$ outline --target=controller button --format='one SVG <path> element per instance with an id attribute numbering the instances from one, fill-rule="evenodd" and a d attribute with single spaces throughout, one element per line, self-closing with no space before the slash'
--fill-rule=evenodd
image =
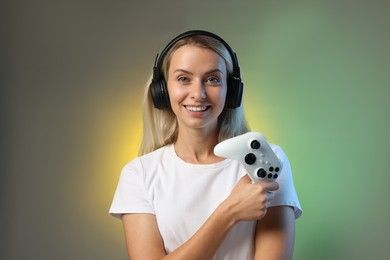
<path id="1" fill-rule="evenodd" d="M 265 161 L 265 164 L 268 165 L 271 163 L 269 161 Z"/>
<path id="2" fill-rule="evenodd" d="M 250 145 L 252 149 L 256 149 L 256 150 L 260 148 L 260 142 L 256 140 L 253 140 Z"/>
<path id="3" fill-rule="evenodd" d="M 274 174 L 274 179 L 278 178 L 278 174 Z"/>
<path id="4" fill-rule="evenodd" d="M 274 170 L 275 169 L 271 166 L 269 169 L 270 172 L 273 172 Z"/>
<path id="5" fill-rule="evenodd" d="M 252 153 L 250 153 L 246 155 L 245 158 L 245 162 L 250 165 L 254 164 L 256 160 L 256 156 Z"/>
<path id="6" fill-rule="evenodd" d="M 278 168 L 280 167 L 276 167 L 275 170 L 275 172 L 279 172 L 280 169 Z"/>
<path id="7" fill-rule="evenodd" d="M 262 168 L 260 168 L 257 172 L 258 177 L 263 178 L 265 178 L 267 174 L 267 172 Z"/>
<path id="8" fill-rule="evenodd" d="M 272 178 L 273 175 L 270 173 L 268 174 L 268 178 Z"/>

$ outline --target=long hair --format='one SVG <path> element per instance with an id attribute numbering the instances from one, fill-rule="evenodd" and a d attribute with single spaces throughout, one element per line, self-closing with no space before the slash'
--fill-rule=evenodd
<path id="1" fill-rule="evenodd" d="M 149 85 L 151 81 L 150 79 L 147 83 L 144 95 L 143 108 L 143 137 L 139 152 L 140 156 L 146 154 L 164 146 L 175 142 L 178 135 L 178 125 L 176 117 L 171 108 L 160 110 L 155 108 L 153 102 L 151 92 Z M 172 55 L 180 46 L 189 45 L 210 49 L 219 55 L 225 61 L 228 74 L 231 74 L 233 70 L 233 65 L 231 57 L 228 51 L 224 45 L 216 39 L 202 35 L 193 35 L 182 39 L 175 44 L 168 52 L 163 61 L 162 68 L 161 68 L 165 79 L 167 79 L 168 71 Z M 245 119 L 243 108 L 243 102 L 241 102 L 241 106 L 234 109 L 224 108 L 218 119 L 219 132 L 218 137 L 219 142 L 232 137 L 248 132 L 249 128 Z"/>

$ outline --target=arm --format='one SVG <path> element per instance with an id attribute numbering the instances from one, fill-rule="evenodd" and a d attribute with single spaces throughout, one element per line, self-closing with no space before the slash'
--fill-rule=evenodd
<path id="1" fill-rule="evenodd" d="M 219 247 L 230 230 L 236 223 L 242 220 L 251 220 L 260 219 L 265 215 L 266 209 L 265 203 L 269 200 L 269 191 L 278 189 L 277 183 L 273 183 L 255 185 L 251 184 L 248 176 L 244 176 L 238 183 L 228 198 L 222 202 L 195 234 L 191 238 L 178 248 L 169 254 L 166 254 L 161 236 L 158 230 L 156 219 L 154 215 L 150 214 L 129 214 L 123 215 L 122 219 L 124 226 L 127 248 L 129 256 L 132 260 L 145 259 L 184 259 L 188 260 L 197 259 L 211 259 L 215 254 Z"/>
<path id="2" fill-rule="evenodd" d="M 295 231 L 295 218 L 293 208 L 286 206 L 280 206 L 276 207 L 270 207 L 265 217 L 257 222 L 255 242 L 255 259 L 260 260 L 264 259 L 271 260 L 282 260 L 292 259 L 293 254 Z"/>
<path id="3" fill-rule="evenodd" d="M 228 209 L 224 209 L 224 207 L 219 207 L 207 220 L 197 232 L 185 243 L 177 249 L 168 255 L 165 253 L 163 241 L 159 232 L 155 216 L 151 214 L 127 214 L 122 217 L 125 233 L 126 244 L 129 258 L 133 260 L 144 259 L 189 259 L 210 259 L 212 258 L 228 232 L 234 224 L 227 213 Z"/>
<path id="4" fill-rule="evenodd" d="M 157 226 L 157 222 L 155 216 L 151 214 L 124 214 L 122 217 L 123 227 L 124 225 L 125 239 L 129 259 L 135 260 L 140 259 L 159 259 L 163 258 L 166 254 L 164 249 L 163 242 Z"/>

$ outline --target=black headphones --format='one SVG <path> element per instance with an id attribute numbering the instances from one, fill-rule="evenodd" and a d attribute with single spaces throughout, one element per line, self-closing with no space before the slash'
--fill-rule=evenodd
<path id="1" fill-rule="evenodd" d="M 228 76 L 227 81 L 227 92 L 225 104 L 225 107 L 234 109 L 240 106 L 242 97 L 243 89 L 243 83 L 240 76 L 240 70 L 237 59 L 236 55 L 228 44 L 220 37 L 210 32 L 198 30 L 193 30 L 182 33 L 169 42 L 167 46 L 163 50 L 160 55 L 157 55 L 153 69 L 153 77 L 149 87 L 150 87 L 152 97 L 155 108 L 160 109 L 164 109 L 170 107 L 170 103 L 168 91 L 167 86 L 161 67 L 164 59 L 167 53 L 172 47 L 175 43 L 184 38 L 195 35 L 202 35 L 210 37 L 216 39 L 224 45 L 228 51 L 231 57 L 233 64 L 233 72 Z"/>

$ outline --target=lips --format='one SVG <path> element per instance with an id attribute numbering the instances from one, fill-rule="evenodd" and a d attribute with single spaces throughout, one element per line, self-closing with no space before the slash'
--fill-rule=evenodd
<path id="1" fill-rule="evenodd" d="M 190 111 L 193 112 L 202 112 L 206 111 L 209 107 L 210 106 L 192 106 L 186 105 L 185 108 Z"/>

